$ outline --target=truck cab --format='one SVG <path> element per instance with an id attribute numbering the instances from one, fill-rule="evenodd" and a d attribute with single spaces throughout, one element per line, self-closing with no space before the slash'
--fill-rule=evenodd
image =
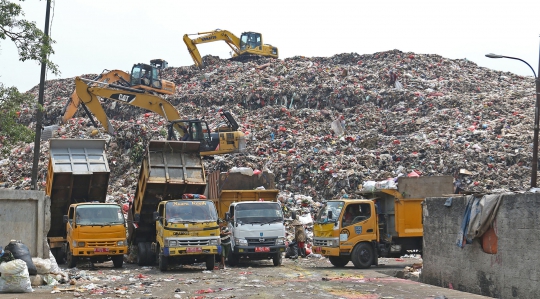
<path id="1" fill-rule="evenodd" d="M 69 207 L 68 214 L 63 217 L 66 225 L 67 241 L 63 245 L 63 249 L 66 254 L 67 263 L 69 268 L 75 267 L 79 258 L 89 258 L 94 262 L 103 262 L 111 259 L 115 268 L 120 268 L 123 264 L 123 257 L 127 252 L 128 248 L 126 238 L 125 219 L 121 208 L 118 204 L 100 203 L 82 203 L 80 204 L 74 204 Z"/>
<path id="2" fill-rule="evenodd" d="M 152 244 L 152 251 L 155 253 L 156 261 L 161 271 L 166 271 L 169 264 L 192 264 L 198 262 L 205 262 L 207 270 L 213 270 L 215 263 L 215 255 L 219 254 L 220 234 L 217 211 L 213 202 L 209 200 L 173 200 L 160 202 L 157 210 L 154 214 L 154 218 L 156 222 L 156 242 Z"/>
<path id="3" fill-rule="evenodd" d="M 378 217 L 374 203 L 370 200 L 349 200 L 336 200 L 328 201 L 326 205 L 321 210 L 315 219 L 313 244 L 315 253 L 321 254 L 329 258 L 330 262 L 337 267 L 344 267 L 350 260 L 358 268 L 367 268 L 377 263 L 377 246 L 379 239 Z"/>
<path id="4" fill-rule="evenodd" d="M 229 229 L 232 233 L 231 238 L 231 252 L 228 258 L 231 266 L 235 265 L 244 257 L 254 260 L 272 259 L 274 266 L 278 266 L 282 264 L 282 253 L 286 250 L 284 220 L 281 205 L 277 202 L 253 201 L 238 202 L 231 203 L 225 217 L 228 224 Z"/>

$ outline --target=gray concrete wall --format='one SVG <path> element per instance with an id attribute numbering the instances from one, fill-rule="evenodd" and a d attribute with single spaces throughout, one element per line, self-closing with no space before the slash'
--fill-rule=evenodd
<path id="1" fill-rule="evenodd" d="M 49 248 L 46 239 L 50 224 L 50 198 L 42 191 L 6 190 L 0 190 L 0 246 L 4 247 L 12 240 L 21 240 L 29 249 L 33 257 L 49 258 Z"/>
<path id="2" fill-rule="evenodd" d="M 494 225 L 498 238 L 498 254 L 487 254 L 482 249 L 480 239 L 475 239 L 472 244 L 466 244 L 463 248 L 457 247 L 457 240 L 466 206 L 465 197 L 454 197 L 451 208 L 444 206 L 446 198 L 427 198 L 424 207 L 424 237 L 422 281 L 426 283 L 444 287 L 451 287 L 458 290 L 498 298 L 540 298 L 540 260 L 537 252 L 540 247 L 540 194 L 511 194 L 503 197 Z"/>

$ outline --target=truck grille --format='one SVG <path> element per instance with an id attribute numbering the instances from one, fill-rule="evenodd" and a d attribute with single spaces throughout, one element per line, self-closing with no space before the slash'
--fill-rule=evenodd
<path id="1" fill-rule="evenodd" d="M 86 243 L 88 247 L 102 247 L 115 246 L 116 242 L 114 241 L 97 241 L 93 242 L 90 241 L 86 242 Z"/>
<path id="2" fill-rule="evenodd" d="M 210 242 L 210 239 L 187 239 L 177 239 L 178 245 L 176 245 L 180 247 L 187 246 L 208 246 Z"/>
<path id="3" fill-rule="evenodd" d="M 313 246 L 325 246 L 323 247 L 329 246 L 328 243 L 329 240 L 321 239 L 313 239 Z"/>
<path id="4" fill-rule="evenodd" d="M 259 247 L 264 246 L 271 246 L 275 245 L 276 239 L 275 237 L 270 238 L 256 237 L 254 238 L 246 238 L 247 242 L 248 242 L 248 246 L 255 246 Z"/>

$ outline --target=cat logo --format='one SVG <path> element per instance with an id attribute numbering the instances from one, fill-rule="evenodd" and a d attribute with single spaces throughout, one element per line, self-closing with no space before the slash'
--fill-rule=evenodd
<path id="1" fill-rule="evenodd" d="M 131 102 L 137 97 L 134 95 L 118 93 L 119 94 L 113 94 L 109 97 L 112 99 L 113 99 L 130 103 Z"/>

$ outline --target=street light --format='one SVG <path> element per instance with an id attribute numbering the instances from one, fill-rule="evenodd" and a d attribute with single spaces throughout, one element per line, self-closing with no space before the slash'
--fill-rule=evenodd
<path id="1" fill-rule="evenodd" d="M 540 82 L 534 70 L 529 63 L 519 58 L 500 55 L 491 53 L 484 56 L 491 58 L 505 58 L 517 60 L 521 61 L 528 65 L 533 72 L 535 80 L 536 90 L 536 98 L 535 113 L 534 128 L 533 147 L 533 151 L 531 179 L 531 188 L 537 187 L 537 180 L 538 160 L 539 122 L 540 100 Z M 539 55 L 539 65 L 538 69 L 540 72 L 540 52 Z"/>

